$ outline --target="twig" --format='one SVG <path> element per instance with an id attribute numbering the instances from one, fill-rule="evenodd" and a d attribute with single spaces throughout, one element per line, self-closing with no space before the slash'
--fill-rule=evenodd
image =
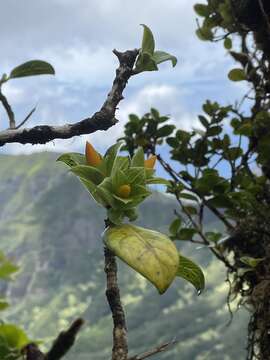
<path id="1" fill-rule="evenodd" d="M 106 295 L 108 303 L 110 307 L 113 319 L 114 328 L 113 329 L 113 339 L 112 360 L 127 360 L 128 353 L 127 334 L 127 330 L 125 316 L 120 297 L 120 293 L 117 281 L 117 265 L 116 261 L 115 256 L 109 249 L 105 247 L 104 251 L 105 259 L 105 271 L 107 279 L 107 286 Z"/>
<path id="2" fill-rule="evenodd" d="M 36 107 L 34 107 L 25 118 L 19 125 L 14 128 L 17 129 L 18 129 L 23 126 L 32 115 L 36 110 Z"/>
<path id="3" fill-rule="evenodd" d="M 15 129 L 15 116 L 13 111 L 7 99 L 3 94 L 1 90 L 1 85 L 0 88 L 0 100 L 8 116 L 9 120 L 9 128 L 11 129 Z"/>
<path id="4" fill-rule="evenodd" d="M 55 139 L 67 139 L 72 137 L 95 132 L 99 130 L 106 130 L 117 123 L 115 116 L 118 104 L 123 98 L 123 92 L 129 79 L 132 75 L 132 69 L 139 51 L 136 49 L 121 53 L 115 50 L 113 52 L 118 58 L 120 65 L 116 71 L 116 75 L 110 92 L 100 110 L 91 117 L 73 124 L 67 124 L 60 126 L 39 125 L 31 128 L 8 130 L 0 132 L 0 147 L 8 143 L 35 144 L 44 144 Z"/>
<path id="5" fill-rule="evenodd" d="M 163 344 L 142 354 L 138 355 L 135 355 L 135 356 L 128 359 L 129 360 L 143 360 L 157 354 L 165 351 L 171 346 L 175 345 L 178 341 L 174 339 L 174 340 L 171 341 Z"/>
<path id="6" fill-rule="evenodd" d="M 84 322 L 80 317 L 72 323 L 68 330 L 61 332 L 55 340 L 51 348 L 47 354 L 40 351 L 37 345 L 33 343 L 29 344 L 23 348 L 22 353 L 26 360 L 59 360 L 64 357 L 74 344 L 76 337 L 82 326 Z"/>
<path id="7" fill-rule="evenodd" d="M 265 22 L 267 26 L 268 35 L 270 35 L 270 24 L 268 16 L 265 11 L 264 6 L 262 0 L 258 0 L 258 3 L 262 14 Z"/>

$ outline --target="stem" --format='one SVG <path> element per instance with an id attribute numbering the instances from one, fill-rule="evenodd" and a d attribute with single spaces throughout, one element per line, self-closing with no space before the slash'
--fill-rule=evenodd
<path id="1" fill-rule="evenodd" d="M 15 124 L 15 116 L 13 111 L 7 99 L 4 95 L 1 90 L 1 85 L 0 87 L 0 101 L 2 104 L 8 116 L 9 120 L 9 127 L 10 129 L 14 129 L 16 125 Z"/>
<path id="2" fill-rule="evenodd" d="M 107 300 L 111 310 L 113 321 L 114 328 L 113 329 L 113 339 L 112 360 L 127 360 L 128 353 L 127 334 L 127 330 L 125 317 L 124 310 L 121 303 L 120 295 L 120 291 L 118 286 L 117 277 L 117 265 L 115 256 L 112 251 L 105 247 L 104 251 L 105 261 L 105 266 L 104 270 L 106 274 L 107 280 L 107 287 L 106 294 Z"/>

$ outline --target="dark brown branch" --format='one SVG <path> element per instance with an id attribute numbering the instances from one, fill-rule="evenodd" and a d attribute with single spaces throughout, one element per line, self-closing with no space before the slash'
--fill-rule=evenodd
<path id="1" fill-rule="evenodd" d="M 270 36 L 270 24 L 268 16 L 265 11 L 264 6 L 262 0 L 258 0 L 259 6 L 264 20 L 267 27 L 268 36 L 269 34 Z"/>
<path id="2" fill-rule="evenodd" d="M 23 355 L 24 355 L 26 360 L 59 360 L 64 357 L 74 344 L 76 337 L 82 326 L 84 322 L 80 317 L 72 323 L 68 330 L 61 332 L 55 340 L 51 348 L 47 354 L 42 353 L 39 349 L 37 345 L 32 343 L 27 345 L 22 351 Z"/>
<path id="3" fill-rule="evenodd" d="M 106 295 L 111 311 L 113 319 L 113 339 L 112 360 L 127 360 L 128 353 L 127 336 L 127 330 L 125 316 L 120 297 L 120 293 L 117 281 L 117 265 L 115 255 L 107 248 L 104 249 L 105 261 L 105 271 L 107 278 L 107 286 Z"/>
<path id="4" fill-rule="evenodd" d="M 143 360 L 157 354 L 165 351 L 168 350 L 169 347 L 177 343 L 177 341 L 175 340 L 168 342 L 161 345 L 142 354 L 138 355 L 135 356 L 128 359 L 129 360 Z"/>
<path id="5" fill-rule="evenodd" d="M 1 90 L 1 85 L 0 88 L 0 101 L 2 104 L 8 116 L 9 120 L 9 125 L 10 129 L 14 129 L 16 125 L 15 122 L 15 117 L 14 112 L 13 112 L 11 107 L 7 100 L 7 99 L 3 94 Z"/>
<path id="6" fill-rule="evenodd" d="M 75 136 L 92 133 L 101 130 L 106 130 L 116 124 L 115 112 L 119 103 L 123 98 L 123 92 L 132 73 L 132 69 L 139 51 L 136 49 L 121 53 L 115 50 L 113 52 L 118 57 L 120 64 L 116 71 L 116 75 L 111 90 L 108 95 L 106 100 L 99 111 L 95 113 L 92 117 L 83 120 L 73 124 L 68 124 L 60 126 L 41 125 L 30 128 L 7 130 L 0 132 L 0 147 L 8 143 L 35 144 L 44 144 L 55 139 L 67 139 Z"/>

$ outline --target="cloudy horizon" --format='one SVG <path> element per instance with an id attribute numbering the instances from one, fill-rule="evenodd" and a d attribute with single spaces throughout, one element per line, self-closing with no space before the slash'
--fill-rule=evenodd
<path id="1" fill-rule="evenodd" d="M 150 0 L 146 2 L 139 0 L 133 3 L 122 0 L 109 1 L 63 0 L 49 0 L 45 2 L 30 0 L 23 2 L 10 0 L 1 4 L 2 44 L 2 56 L 0 63 L 2 73 L 9 73 L 11 69 L 21 63 L 31 59 L 42 59 L 51 63 L 56 71 L 56 76 L 44 76 L 13 80 L 2 88 L 12 105 L 19 123 L 33 107 L 37 105 L 37 110 L 27 124 L 27 128 L 39 124 L 60 124 L 76 122 L 91 115 L 99 109 L 110 89 L 118 61 L 112 53 L 114 48 L 122 51 L 139 47 L 142 35 L 142 28 L 139 24 L 147 24 L 152 30 L 155 36 L 157 48 L 170 52 L 178 58 L 178 65 L 173 69 L 169 63 L 161 64 L 159 72 L 142 73 L 131 78 L 124 94 L 125 98 L 120 104 L 117 116 L 120 122 L 105 133 L 100 131 L 91 135 L 67 140 L 56 140 L 45 145 L 36 146 L 15 144 L 9 144 L 2 148 L 2 153 L 18 154 L 44 150 L 57 151 L 80 151 L 86 138 L 93 142 L 101 151 L 121 135 L 125 123 L 130 113 L 142 115 L 152 107 L 156 108 L 163 114 L 168 114 L 176 125 L 183 128 L 189 128 L 196 125 L 202 103 L 207 99 L 216 100 L 226 104 L 239 98 L 243 90 L 238 86 L 229 82 L 226 75 L 233 63 L 220 44 L 212 44 L 199 41 L 195 34 L 196 26 L 196 15 L 193 10 L 194 1 L 186 0 L 178 1 Z M 7 128 L 6 114 L 0 109 L 0 130 Z"/>

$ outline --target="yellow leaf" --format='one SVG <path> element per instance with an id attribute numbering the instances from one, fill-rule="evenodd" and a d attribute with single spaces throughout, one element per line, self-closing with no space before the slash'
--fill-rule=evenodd
<path id="1" fill-rule="evenodd" d="M 155 155 L 151 155 L 149 158 L 144 161 L 144 164 L 145 168 L 153 169 L 155 165 L 157 157 Z"/>
<path id="2" fill-rule="evenodd" d="M 172 241 L 165 235 L 156 231 L 127 224 L 107 228 L 104 234 L 104 241 L 107 247 L 111 250 L 121 259 L 156 286 L 160 294 L 165 292 L 175 278 L 179 264 L 179 256 L 176 247 Z"/>
<path id="3" fill-rule="evenodd" d="M 86 142 L 85 153 L 87 164 L 95 167 L 97 166 L 101 163 L 102 159 L 100 155 L 89 142 Z"/>

